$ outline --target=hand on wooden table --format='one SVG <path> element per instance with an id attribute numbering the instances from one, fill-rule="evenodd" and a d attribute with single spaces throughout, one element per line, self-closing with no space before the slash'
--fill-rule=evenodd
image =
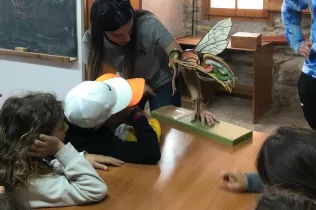
<path id="1" fill-rule="evenodd" d="M 124 162 L 115 158 L 107 156 L 92 154 L 85 154 L 86 159 L 88 160 L 95 169 L 106 170 L 104 171 L 108 170 L 108 168 L 106 164 L 119 167 L 123 165 L 124 163 Z"/>
<path id="2" fill-rule="evenodd" d="M 231 171 L 225 171 L 221 172 L 220 176 L 222 183 L 223 188 L 228 191 L 235 193 L 245 192 L 248 188 L 248 184 L 247 175 L 244 173 L 237 172 Z"/>

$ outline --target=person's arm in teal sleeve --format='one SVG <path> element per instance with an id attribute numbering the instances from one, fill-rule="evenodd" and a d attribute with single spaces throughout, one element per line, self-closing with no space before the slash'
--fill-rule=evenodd
<path id="1" fill-rule="evenodd" d="M 285 31 L 284 30 L 284 35 L 287 40 L 289 44 L 294 50 L 297 54 L 301 45 L 304 41 L 304 37 L 301 26 L 302 12 L 302 10 L 308 8 L 308 0 L 284 0 L 282 6 L 281 13 L 282 21 L 284 25 Z"/>
<path id="2" fill-rule="evenodd" d="M 260 192 L 263 190 L 264 186 L 259 175 L 256 173 L 247 173 L 246 176 L 247 174 L 248 187 L 247 192 L 259 193 Z"/>

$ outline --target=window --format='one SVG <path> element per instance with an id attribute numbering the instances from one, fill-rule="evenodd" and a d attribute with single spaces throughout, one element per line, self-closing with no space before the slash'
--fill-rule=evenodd
<path id="1" fill-rule="evenodd" d="M 252 9 L 263 10 L 264 6 L 264 0 L 226 0 L 225 1 L 221 0 L 211 0 L 211 8 L 219 8 L 242 9 Z M 236 8 L 236 4 L 237 2 L 237 6 Z"/>
<path id="2" fill-rule="evenodd" d="M 204 3 L 203 7 L 205 12 L 204 15 L 207 16 L 217 16 L 238 17 L 262 18 L 268 18 L 269 14 L 267 10 L 266 9 L 266 5 L 270 0 L 206 0 L 202 3 Z"/>

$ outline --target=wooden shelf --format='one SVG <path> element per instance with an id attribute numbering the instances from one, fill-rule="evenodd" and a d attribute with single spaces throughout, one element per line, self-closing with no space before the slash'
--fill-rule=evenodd
<path id="1" fill-rule="evenodd" d="M 253 123 L 257 123 L 264 114 L 271 108 L 272 102 L 272 86 L 273 82 L 272 78 L 273 60 L 273 46 L 271 42 L 262 42 L 261 46 L 256 49 L 232 48 L 230 44 L 228 45 L 227 50 L 246 52 L 249 52 L 250 56 L 253 56 L 253 66 L 252 77 L 253 79 L 252 84 L 243 85 L 245 84 L 236 84 L 236 85 L 231 94 L 235 94 L 252 98 L 252 118 Z M 209 82 L 202 86 L 202 94 L 204 99 L 211 102 L 214 97 L 214 94 L 216 90 L 228 92 L 219 85 Z M 181 37 L 177 39 L 178 43 L 185 49 L 190 48 L 194 48 L 198 43 L 202 37 L 186 36 L 188 37 Z M 210 98 L 211 100 L 205 99 Z"/>
<path id="2" fill-rule="evenodd" d="M 195 36 L 184 36 L 186 37 L 182 37 L 176 38 L 176 41 L 181 45 L 189 46 L 193 46 L 195 47 L 202 38 L 203 37 Z M 227 50 L 245 51 L 251 52 L 255 52 L 257 50 L 255 49 L 241 48 L 237 48 L 231 47 L 231 43 L 229 38 L 229 43 L 226 49 Z M 270 43 L 267 42 L 262 42 L 262 47 Z"/>
<path id="3" fill-rule="evenodd" d="M 6 55 L 10 55 L 24 57 L 41 59 L 45 60 L 49 60 L 61 62 L 66 63 L 70 63 L 77 60 L 77 58 L 71 57 L 60 56 L 54 55 L 44 54 L 29 52 L 21 52 L 10 50 L 0 48 L 0 54 Z"/>
<path id="4" fill-rule="evenodd" d="M 269 42 L 276 46 L 283 46 L 288 45 L 288 43 L 283 34 L 278 36 L 262 36 L 262 42 L 265 43 Z M 199 43 L 198 42 L 203 38 L 199 36 L 183 36 L 185 37 L 180 37 L 175 40 L 181 45 L 194 46 L 195 46 Z M 227 49 L 239 50 L 248 51 L 254 51 L 256 50 L 244 49 L 232 48 L 230 44 L 227 47 Z M 309 39 L 310 34 L 303 35 L 306 40 Z"/>

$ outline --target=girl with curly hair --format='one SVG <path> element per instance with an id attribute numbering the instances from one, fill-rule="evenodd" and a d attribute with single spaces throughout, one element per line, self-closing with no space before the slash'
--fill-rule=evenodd
<path id="1" fill-rule="evenodd" d="M 84 156 L 77 152 L 70 143 L 66 144 L 63 143 L 68 126 L 64 122 L 64 111 L 62 102 L 58 101 L 54 95 L 46 93 L 30 93 L 22 97 L 10 97 L 4 103 L 0 111 L 0 183 L 4 186 L 8 193 L 12 193 L 22 199 L 28 200 L 31 208 L 69 206 L 89 203 L 99 201 L 105 197 L 108 188 L 89 162 Z M 58 169 L 53 167 L 48 162 L 43 160 L 40 156 L 45 149 L 46 156 L 52 156 L 58 160 L 63 167 Z M 37 145 L 34 147 L 34 139 Z"/>

